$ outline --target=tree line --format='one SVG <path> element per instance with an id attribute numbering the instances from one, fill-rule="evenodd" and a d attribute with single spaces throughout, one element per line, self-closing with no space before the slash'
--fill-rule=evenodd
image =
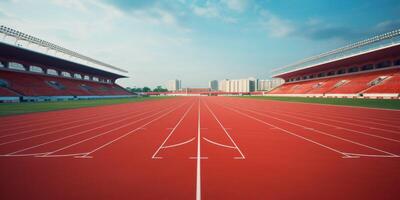
<path id="1" fill-rule="evenodd" d="M 135 93 L 142 92 L 165 92 L 169 91 L 167 89 L 162 87 L 163 86 L 157 86 L 157 87 L 152 90 L 152 89 L 148 87 L 138 88 L 133 88 L 127 87 L 126 89 L 131 92 L 137 92 Z"/>

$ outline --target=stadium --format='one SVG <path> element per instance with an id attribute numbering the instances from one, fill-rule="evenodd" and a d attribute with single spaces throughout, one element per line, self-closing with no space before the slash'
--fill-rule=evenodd
<path id="1" fill-rule="evenodd" d="M 153 90 L 136 92 L 119 81 L 130 78 L 127 67 L 115 66 L 93 58 L 8 26 L 0 26 L 0 199 L 233 199 L 359 199 L 368 200 L 383 199 L 400 199 L 400 123 L 400 29 L 395 29 L 345 46 L 267 71 L 278 82 L 268 90 L 257 90 L 260 81 L 256 78 L 212 80 L 209 87 L 181 87 L 181 80 L 172 80 L 167 83 L 173 90 L 168 91 L 160 86 Z M 205 76 L 214 79 L 213 71 Z M 161 73 L 162 77 L 168 77 L 169 73 Z M 146 18 L 147 23 L 155 22 Z M 141 75 L 151 79 L 148 74 Z"/>

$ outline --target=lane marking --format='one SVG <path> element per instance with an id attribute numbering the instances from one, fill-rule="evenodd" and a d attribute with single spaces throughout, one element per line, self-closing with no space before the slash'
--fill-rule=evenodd
<path id="1" fill-rule="evenodd" d="M 236 149 L 236 147 L 235 146 L 231 146 L 218 143 L 208 139 L 204 137 L 202 137 L 203 139 L 212 144 L 223 147 L 228 148 Z"/>
<path id="2" fill-rule="evenodd" d="M 358 157 L 356 156 L 361 157 L 377 157 L 388 158 L 386 157 L 395 158 L 400 158 L 400 156 L 396 155 L 395 156 L 389 155 L 381 155 L 367 154 L 351 153 L 344 153 L 347 155 L 351 157 L 353 156 Z"/>
<path id="3" fill-rule="evenodd" d="M 96 128 L 89 129 L 70 135 L 64 137 L 49 141 L 36 145 L 22 149 L 18 150 L 8 154 L 6 155 L 14 155 L 21 152 L 32 149 L 49 144 L 59 141 L 69 138 L 86 133 L 94 130 L 109 126 L 120 122 L 123 121 L 140 116 L 154 111 L 158 109 L 154 109 L 143 113 L 138 114 L 128 117 L 125 116 L 125 117 L 119 120 L 111 122 L 111 123 L 104 124 L 100 126 L 94 127 Z M 102 119 L 101 121 L 103 121 Z"/>
<path id="4" fill-rule="evenodd" d="M 313 118 L 317 118 L 318 120 L 318 117 L 307 115 L 303 115 L 287 112 L 281 112 L 267 111 L 263 110 L 265 111 L 261 113 L 269 114 L 267 113 L 272 113 L 276 115 L 279 115 L 286 116 L 302 120 L 320 124 L 328 126 L 333 127 L 340 130 L 346 130 L 348 131 L 357 133 L 386 140 L 394 142 L 400 142 L 400 140 L 398 140 L 391 138 L 385 137 L 378 135 L 364 132 L 355 130 L 350 128 L 342 127 L 331 124 L 326 123 L 313 120 L 304 118 L 306 117 Z M 369 127 L 371 128 L 369 129 L 377 129 L 375 128 Z M 299 116 L 294 116 L 297 115 Z"/>
<path id="5" fill-rule="evenodd" d="M 90 151 L 82 157 L 90 156 L 88 155 L 92 154 L 97 151 L 106 147 L 123 138 L 127 136 L 140 130 L 142 130 L 142 128 L 158 120 L 174 111 L 183 106 L 179 106 L 167 112 L 145 124 L 129 132 L 124 134 L 124 135 L 118 137 Z"/>
<path id="6" fill-rule="evenodd" d="M 197 147 L 197 157 L 196 162 L 197 166 L 196 173 L 196 200 L 201 200 L 201 149 L 200 145 L 201 131 L 201 126 L 200 119 L 201 121 L 200 104 L 200 98 L 199 96 L 198 107 L 198 122 Z"/>
<path id="7" fill-rule="evenodd" d="M 379 130 L 385 132 L 396 134 L 400 134 L 400 132 L 398 131 L 390 130 L 382 128 L 375 127 L 371 127 L 366 125 L 358 124 L 349 122 L 341 121 L 343 120 L 338 120 L 327 118 L 321 117 L 314 115 L 304 115 L 296 113 L 295 115 L 311 118 L 317 119 L 321 119 L 338 123 L 347 124 L 347 125 L 361 127 L 370 129 L 375 130 Z M 281 113 L 287 113 L 287 115 L 292 115 L 292 113 L 284 112 Z M 272 112 L 275 113 L 277 112 Z"/>
<path id="8" fill-rule="evenodd" d="M 41 153 L 37 153 L 25 154 L 11 155 L 6 154 L 4 155 L 0 155 L 0 157 L 19 157 L 32 156 L 36 156 L 43 155 L 49 152 L 43 152 Z"/>
<path id="9" fill-rule="evenodd" d="M 208 157 L 199 157 L 195 156 L 197 157 L 189 157 L 189 159 L 208 159 Z"/>
<path id="10" fill-rule="evenodd" d="M 315 129 L 311 131 L 313 131 L 323 135 L 329 136 L 335 138 L 339 140 L 345 141 L 356 145 L 364 147 L 370 149 L 386 154 L 396 157 L 397 155 L 393 153 L 383 150 L 370 146 L 357 142 L 344 138 L 334 135 L 327 133 L 323 131 L 315 130 Z M 310 128 L 299 124 L 295 123 L 282 119 L 268 115 L 256 111 L 250 110 L 252 109 L 239 108 L 239 109 L 248 111 L 254 113 L 258 115 L 265 116 L 271 118 L 288 123 L 288 124 L 292 124 L 292 125 L 304 128 Z M 236 107 L 237 109 L 237 106 Z"/>
<path id="11" fill-rule="evenodd" d="M 230 140 L 231 142 L 240 154 L 243 159 L 245 159 L 245 157 L 241 150 L 240 149 L 234 141 L 226 129 L 222 124 L 219 119 L 218 119 L 214 113 L 210 108 L 206 102 L 204 102 L 204 104 L 206 107 L 210 112 L 214 118 L 218 123 L 225 133 Z"/>
<path id="12" fill-rule="evenodd" d="M 287 116 L 298 119 L 305 121 L 307 121 L 320 124 L 327 126 L 333 127 L 340 130 L 346 130 L 352 132 L 353 132 L 378 138 L 394 142 L 400 142 L 400 140 L 398 140 L 391 138 L 385 137 L 378 135 L 367 133 L 360 131 L 355 130 L 353 129 L 342 127 L 331 124 L 329 124 L 322 122 L 317 121 L 309 119 L 306 119 L 302 117 L 298 117 L 293 115 L 294 114 L 285 114 L 273 112 L 269 112 L 271 113 L 275 113 L 273 114 Z M 370 129 L 376 129 L 371 127 Z"/>
<path id="13" fill-rule="evenodd" d="M 152 159 L 156 158 L 158 156 L 156 156 L 160 150 L 161 150 L 164 145 L 175 131 L 177 128 L 181 123 L 187 115 L 192 108 L 194 104 L 194 102 L 185 112 L 183 115 L 176 124 L 172 129 L 171 127 L 171 130 L 167 137 L 166 138 L 158 148 L 155 152 L 152 157 Z"/>
<path id="14" fill-rule="evenodd" d="M 126 113 L 122 115 L 119 114 L 115 115 L 110 116 L 112 117 L 107 117 L 97 121 L 92 121 L 74 126 L 68 127 L 63 129 L 59 129 L 48 132 L 23 138 L 0 143 L 0 147 L 1 146 L 17 142 L 28 140 L 30 139 L 48 135 L 51 135 L 60 132 L 76 128 L 88 125 L 95 124 L 99 123 L 99 121 L 106 121 L 111 119 L 123 117 L 126 118 L 130 118 L 128 117 L 132 114 Z M 143 113 L 136 115 L 138 116 L 142 114 L 144 114 Z M 147 111 L 149 112 L 144 112 L 146 113 L 151 112 L 151 111 Z M 153 111 L 155 110 L 151 110 Z"/>
<path id="15" fill-rule="evenodd" d="M 129 123 L 122 126 L 120 126 L 102 133 L 89 138 L 87 138 L 78 142 L 71 144 L 56 150 L 51 152 L 52 153 L 46 154 L 49 155 L 58 152 L 71 147 L 82 143 L 90 140 L 101 136 L 111 132 L 128 126 L 152 117 L 169 109 L 170 108 L 166 108 L 149 116 L 139 119 Z M 138 128 L 134 130 L 139 130 Z M 174 110 L 177 108 L 173 109 Z M 143 127 L 138 127 L 141 128 Z"/>
<path id="16" fill-rule="evenodd" d="M 183 142 L 171 145 L 165 146 L 162 147 L 162 149 L 172 148 L 175 147 L 183 145 L 191 142 L 195 140 L 196 138 L 197 137 L 193 137 L 193 138 Z"/>
<path id="17" fill-rule="evenodd" d="M 317 145 L 332 151 L 342 155 L 342 156 L 346 156 L 346 154 L 345 153 L 340 151 L 340 150 L 335 149 L 326 145 L 322 144 L 310 139 L 304 137 L 296 134 L 285 129 L 281 128 L 269 123 L 254 117 L 242 112 L 238 110 L 233 109 L 226 106 L 223 107 L 227 107 L 226 108 L 240 114 L 257 121 L 261 123 L 265 124 L 269 126 L 271 126 L 277 129 L 293 136 L 300 138 L 309 142 Z"/>

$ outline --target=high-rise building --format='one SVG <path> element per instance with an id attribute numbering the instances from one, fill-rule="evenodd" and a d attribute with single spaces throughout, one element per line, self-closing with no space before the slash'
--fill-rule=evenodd
<path id="1" fill-rule="evenodd" d="M 219 84 L 217 80 L 213 80 L 209 82 L 209 87 L 211 90 L 212 91 L 218 91 L 219 89 Z"/>
<path id="2" fill-rule="evenodd" d="M 247 78 L 249 79 L 242 79 L 232 80 L 226 79 L 219 81 L 219 90 L 225 92 L 252 92 L 256 90 L 256 79 L 252 78 Z"/>
<path id="3" fill-rule="evenodd" d="M 279 86 L 284 83 L 284 80 L 282 79 L 272 79 L 270 80 L 258 80 L 257 89 L 259 91 L 268 91 L 273 89 L 278 86 Z"/>
<path id="4" fill-rule="evenodd" d="M 181 88 L 181 80 L 175 79 L 177 80 L 170 80 L 166 82 L 166 87 L 168 91 L 179 91 Z"/>

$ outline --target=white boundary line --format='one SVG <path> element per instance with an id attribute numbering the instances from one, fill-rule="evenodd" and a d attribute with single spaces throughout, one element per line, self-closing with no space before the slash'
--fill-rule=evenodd
<path id="1" fill-rule="evenodd" d="M 99 122 L 100 121 L 104 121 L 109 120 L 115 118 L 126 117 L 132 114 L 128 113 L 126 113 L 121 116 L 120 114 L 113 115 L 110 117 L 104 118 L 98 121 L 91 121 L 87 123 L 81 124 L 74 126 L 68 127 L 64 129 L 58 129 L 53 131 L 47 132 L 40 134 L 27 137 L 15 140 L 8 141 L 6 142 L 0 143 L 0 147 L 1 146 L 8 144 L 26 140 L 43 136 L 48 135 L 54 134 L 60 132 L 75 128 L 92 124 L 95 124 Z M 145 113 L 142 113 L 135 116 L 139 116 L 155 110 L 152 110 Z"/>
<path id="2" fill-rule="evenodd" d="M 175 131 L 180 124 L 186 116 L 188 113 L 192 108 L 194 104 L 194 102 L 186 111 L 177 123 L 172 129 L 169 134 L 159 147 L 152 156 L 152 159 L 157 159 L 161 158 L 156 156 L 161 149 L 162 149 L 164 145 L 171 136 Z"/>
<path id="3" fill-rule="evenodd" d="M 46 126 L 45 128 L 54 127 L 66 124 L 68 124 L 81 121 L 85 121 L 89 119 L 95 118 L 99 116 L 98 114 L 93 114 L 95 115 L 89 115 L 89 117 L 80 118 L 77 120 L 71 121 L 69 120 L 74 119 L 74 118 L 69 119 L 69 118 L 62 120 L 51 121 L 47 121 L 44 123 L 36 123 L 26 124 L 23 126 L 18 126 L 18 125 L 12 128 L 4 129 L 1 130 L 1 132 L 15 132 L 16 129 L 17 131 L 21 129 L 26 130 L 26 128 L 31 127 L 42 127 Z M 2 135 L 0 137 L 1 138 L 24 133 L 24 131 L 20 132 L 18 132 L 14 134 Z M 30 129 L 28 132 L 38 130 L 36 129 Z M 60 122 L 67 122 L 65 123 L 58 123 Z M 44 129 L 42 128 L 38 129 L 40 130 Z M 48 127 L 47 125 L 51 124 Z"/>
<path id="4" fill-rule="evenodd" d="M 51 122 L 60 121 L 68 121 L 76 118 L 77 114 L 78 113 L 68 113 L 67 118 L 59 113 L 55 113 L 58 111 L 60 112 L 63 111 L 73 111 L 78 109 L 69 109 L 67 110 L 57 110 L 45 112 L 37 113 L 26 113 L 29 115 L 33 115 L 23 121 L 15 121 L 15 119 L 23 115 L 9 116 L 7 116 L 11 118 L 6 121 L 4 119 L 3 122 L 6 123 L 13 122 L 11 126 L 25 127 L 31 125 L 38 124 L 43 121 L 52 120 L 56 120 Z M 101 105 L 101 110 L 95 109 L 94 108 L 96 107 L 83 107 L 80 109 L 85 109 L 84 113 L 84 114 L 88 116 L 79 116 L 85 118 L 94 115 L 98 115 L 104 112 L 108 112 L 110 110 L 105 107 L 110 106 L 114 106 L 112 105 L 103 105 L 102 107 Z M 138 108 L 141 108 L 145 106 L 149 106 L 149 107 L 153 104 L 142 106 L 144 102 L 144 101 L 141 102 L 131 102 L 135 104 L 135 108 L 134 106 L 128 108 L 132 110 L 130 111 L 134 111 Z M 32 116 L 35 115 L 41 115 L 44 114 L 49 114 L 43 117 L 38 116 Z M 3 126 L 0 126 L 1 131 L 5 130 Z M 148 103 L 152 102 L 153 103 L 156 101 L 148 101 Z M 123 104 L 114 104 L 116 106 L 121 105 Z M 90 109 L 88 108 L 93 109 L 95 110 L 86 110 L 86 109 Z M 9 124 L 4 127 L 8 127 L 11 124 Z M 120 113 L 123 114 L 123 112 Z"/>
<path id="5" fill-rule="evenodd" d="M 86 118 L 88 117 L 81 118 L 77 120 L 69 121 L 68 119 L 53 121 L 51 123 L 39 124 L 28 124 L 28 126 L 25 126 L 11 129 L 1 130 L 1 132 L 6 131 L 30 127 L 29 125 L 37 126 L 38 127 L 42 126 L 46 124 L 53 124 L 54 122 L 54 125 L 48 126 L 41 128 L 31 129 L 27 130 L 23 130 L 20 132 L 15 133 L 11 134 L 4 135 L 0 135 L 0 138 L 4 138 L 6 137 L 18 135 L 35 131 L 43 130 L 55 127 L 61 126 L 65 126 L 65 125 L 74 123 L 86 121 L 95 119 L 96 118 L 100 118 L 104 117 L 99 114 L 101 113 L 97 113 L 93 115 L 89 115 L 90 117 Z M 108 117 L 117 116 L 121 115 L 122 116 L 126 114 L 134 114 L 139 112 L 134 112 L 138 110 L 136 109 L 128 109 L 130 110 L 125 110 L 121 112 L 114 113 L 110 115 L 108 115 Z M 56 123 L 59 121 L 65 121 L 65 123 Z M 152 108 L 151 107 L 146 105 L 145 109 L 144 110 L 148 109 L 148 107 Z M 133 112 L 133 113 L 130 112 L 134 111 Z M 70 118 L 73 119 L 75 118 Z"/>
<path id="6" fill-rule="evenodd" d="M 357 142 L 347 139 L 337 136 L 321 131 L 314 129 L 310 130 L 312 131 L 335 138 L 340 140 L 344 141 L 360 146 L 377 151 L 385 154 L 390 155 L 393 157 L 400 157 L 400 156 L 383 150 L 373 147 Z M 310 129 L 310 127 L 308 127 L 295 123 L 275 117 L 269 116 L 271 115 L 266 115 L 262 113 L 248 109 L 240 108 L 239 109 L 248 111 L 254 113 L 258 115 L 264 116 L 275 119 L 281 121 L 297 126 L 308 129 Z"/>
<path id="7" fill-rule="evenodd" d="M 313 120 L 307 119 L 301 117 L 293 116 L 296 115 L 292 113 L 284 114 L 279 113 L 270 111 L 269 113 L 273 113 L 273 114 L 286 116 L 298 119 L 315 123 L 321 124 L 327 126 L 334 127 L 338 129 L 346 130 L 352 132 L 353 132 L 378 138 L 394 142 L 400 142 L 400 140 L 398 140 L 381 136 L 373 134 L 367 133 L 360 131 L 339 126 L 334 125 L 321 122 Z M 304 117 L 306 117 L 305 115 Z"/>
<path id="8" fill-rule="evenodd" d="M 200 98 L 199 96 L 198 109 L 198 128 L 197 133 L 198 131 L 197 138 L 197 154 L 196 165 L 197 163 L 196 170 L 196 200 L 201 200 L 201 149 L 200 145 L 201 145 L 200 141 L 201 135 L 201 122 L 200 103 Z"/>
<path id="9" fill-rule="evenodd" d="M 245 159 L 245 157 L 240 149 L 234 141 L 226 129 L 222 124 L 219 119 L 218 119 L 214 113 L 209 107 L 207 104 L 207 103 L 204 102 L 204 103 L 206 107 L 210 112 L 214 118 L 218 123 L 225 133 L 230 140 L 231 142 L 240 154 L 243 159 Z"/>
<path id="10" fill-rule="evenodd" d="M 89 138 L 87 138 L 78 142 L 68 145 L 56 150 L 42 156 L 40 157 L 46 157 L 50 155 L 63 150 L 71 147 L 82 143 L 90 140 L 101 136 L 109 133 L 116 130 L 123 128 L 144 120 L 152 117 L 156 115 L 165 111 L 166 110 L 168 110 L 168 108 L 166 108 L 149 116 L 136 120 L 122 126 L 120 126 L 102 133 L 96 135 Z M 141 127 L 134 129 L 136 130 L 138 130 L 144 127 L 142 126 Z"/>
<path id="11" fill-rule="evenodd" d="M 321 106 L 341 107 L 346 107 L 358 109 L 358 108 L 363 109 L 374 110 L 378 110 L 400 112 L 400 110 L 394 109 L 377 108 L 367 107 L 357 106 L 339 105 L 328 104 L 310 103 L 300 102 L 282 101 L 269 99 L 255 98 L 251 98 L 255 100 L 271 101 L 276 102 L 280 102 L 298 104 L 305 104 Z M 251 100 L 250 98 L 249 100 Z"/>
<path id="12" fill-rule="evenodd" d="M 381 126 L 394 127 L 398 129 L 400 128 L 400 126 L 388 124 L 380 123 L 381 122 L 376 122 L 372 120 L 368 120 L 368 119 L 362 120 L 361 118 L 355 119 L 354 116 L 351 116 L 351 118 L 347 117 L 339 116 L 330 114 L 329 117 L 339 119 L 343 119 L 348 120 L 361 122 L 366 123 L 381 125 Z M 311 113 L 307 113 L 312 115 L 320 118 L 321 115 L 317 113 L 313 112 Z M 370 119 L 372 118 L 368 118 Z M 287 114 L 287 111 L 286 112 Z"/>
<path id="13" fill-rule="evenodd" d="M 14 155 L 21 152 L 39 147 L 45 145 L 59 141 L 72 137 L 86 133 L 97 129 L 101 128 L 118 123 L 122 121 L 123 121 L 140 116 L 154 111 L 158 109 L 152 109 L 154 110 L 147 111 L 143 113 L 137 114 L 129 117 L 125 117 L 119 120 L 111 122 L 111 123 L 104 124 L 100 126 L 94 127 L 96 128 L 89 129 L 70 135 L 64 137 L 49 141 L 36 145 L 22 149 L 18 150 L 8 154 L 6 155 L 9 156 Z"/>
<path id="14" fill-rule="evenodd" d="M 395 131 L 386 129 L 379 128 L 363 125 L 352 123 L 347 122 L 333 119 L 326 118 L 320 117 L 313 115 L 315 116 L 309 115 L 306 116 L 310 118 L 323 119 L 329 121 L 330 121 L 346 124 L 353 126 L 364 127 L 364 128 L 368 128 L 372 129 L 371 128 L 382 131 L 391 133 L 396 134 L 400 134 L 400 132 L 399 131 Z M 305 115 L 300 115 L 303 116 Z M 286 111 L 285 113 L 287 113 Z M 288 114 L 290 114 L 289 112 Z M 299 115 L 298 113 L 297 115 Z"/>
<path id="15" fill-rule="evenodd" d="M 158 120 L 174 111 L 179 108 L 182 106 L 180 106 L 175 108 L 167 112 L 156 118 L 133 130 L 126 133 L 125 134 L 118 137 L 117 138 L 110 141 L 88 152 L 82 156 L 79 157 L 82 158 L 89 157 L 89 155 L 94 153 L 95 152 L 104 148 L 121 139 L 127 136 L 140 130 L 143 130 L 144 127 L 152 123 L 157 120 Z M 165 111 L 164 109 L 163 111 Z"/>
<path id="16" fill-rule="evenodd" d="M 202 137 L 204 140 L 212 144 L 223 147 L 227 148 L 236 149 L 236 147 L 234 146 L 232 146 L 221 144 L 217 142 L 210 140 L 205 137 Z"/>
<path id="17" fill-rule="evenodd" d="M 29 129 L 23 129 L 23 131 L 15 133 L 5 135 L 1 135 L 0 138 L 2 138 L 19 135 L 26 133 L 29 133 L 37 131 L 44 130 L 51 128 L 57 127 L 60 126 L 64 126 L 66 125 L 75 123 L 85 121 L 91 120 L 95 118 L 101 118 L 98 114 L 94 116 L 88 118 L 71 121 L 64 123 L 59 124 L 59 123 L 56 124 L 51 126 L 41 127 L 43 128 Z M 119 114 L 111 115 L 113 116 L 121 114 L 120 112 Z M 20 127 L 23 128 L 25 127 Z M 126 114 L 125 112 L 124 114 Z"/>
<path id="18" fill-rule="evenodd" d="M 183 145 L 191 142 L 195 140 L 194 139 L 197 137 L 193 137 L 193 138 L 183 142 L 171 145 L 165 146 L 162 147 L 162 149 L 172 148 L 175 147 Z"/>
<path id="19" fill-rule="evenodd" d="M 302 139 L 317 145 L 342 155 L 342 158 L 347 158 L 351 157 L 349 153 L 343 152 L 332 147 L 319 143 L 315 141 L 302 136 L 296 134 L 292 132 L 274 125 L 259 119 L 242 112 L 238 110 L 233 109 L 226 106 L 223 107 L 226 107 L 228 109 L 238 113 L 247 117 L 255 120 L 261 123 L 268 125 L 291 135 Z M 381 156 L 384 157 L 388 157 L 388 156 L 384 155 Z M 391 157 L 397 157 L 395 156 L 390 156 Z"/>

